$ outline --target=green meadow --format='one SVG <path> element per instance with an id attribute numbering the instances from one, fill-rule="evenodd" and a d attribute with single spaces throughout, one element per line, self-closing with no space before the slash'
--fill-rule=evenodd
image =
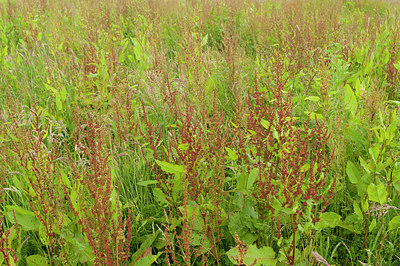
<path id="1" fill-rule="evenodd" d="M 342 265 L 400 265 L 400 4 L 396 1 L 362 0 L 101 0 L 0 0 L 0 265 Z"/>

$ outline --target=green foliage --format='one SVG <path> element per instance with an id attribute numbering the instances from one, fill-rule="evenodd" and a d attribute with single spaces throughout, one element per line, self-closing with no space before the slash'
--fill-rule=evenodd
<path id="1" fill-rule="evenodd" d="M 258 1 L 32 1 L 0 1 L 0 212 L 0 265 L 184 264 L 235 265 L 321 264 L 342 265 L 357 264 L 398 265 L 400 222 L 400 148 L 399 131 L 400 53 L 399 4 L 391 2 L 366 0 Z"/>
<path id="2" fill-rule="evenodd" d="M 276 265 L 275 254 L 275 253 L 272 248 L 268 247 L 264 247 L 260 249 L 256 248 L 258 247 L 254 245 L 249 245 L 247 251 L 247 252 L 243 259 L 245 265 Z M 233 264 L 238 265 L 238 263 L 232 258 L 235 258 L 239 254 L 237 249 L 236 247 L 231 249 L 227 252 L 227 255 Z"/>

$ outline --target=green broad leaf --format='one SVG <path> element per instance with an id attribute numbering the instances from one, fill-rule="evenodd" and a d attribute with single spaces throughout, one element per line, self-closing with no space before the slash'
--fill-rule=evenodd
<path id="1" fill-rule="evenodd" d="M 57 93 L 55 97 L 56 101 L 56 106 L 58 111 L 62 111 L 63 109 L 63 105 L 61 99 L 61 98 Z"/>
<path id="2" fill-rule="evenodd" d="M 334 212 L 324 212 L 326 213 L 322 213 L 319 221 L 315 224 L 316 229 L 321 229 L 330 227 L 333 228 L 339 225 L 341 221 L 341 216 L 338 214 Z"/>
<path id="3" fill-rule="evenodd" d="M 355 92 L 358 97 L 362 97 L 362 95 L 365 91 L 365 89 L 363 85 L 361 84 L 359 79 L 356 80 L 355 88 Z"/>
<path id="4" fill-rule="evenodd" d="M 18 206 L 6 206 L 7 211 L 6 214 L 7 218 L 13 223 L 17 223 L 22 226 L 22 227 L 25 231 L 34 230 L 38 230 L 39 228 L 40 223 L 38 222 L 36 217 L 34 213 L 31 211 L 26 210 Z M 15 213 L 15 218 L 14 215 L 14 211 Z"/>
<path id="5" fill-rule="evenodd" d="M 273 137 L 277 140 L 279 141 L 277 142 L 280 142 L 280 138 L 278 132 L 274 129 L 272 133 Z"/>
<path id="6" fill-rule="evenodd" d="M 55 89 L 55 88 L 50 85 L 45 83 L 44 86 L 45 84 L 45 89 L 47 89 L 47 90 L 52 92 L 57 95 L 58 94 L 60 93 Z"/>
<path id="7" fill-rule="evenodd" d="M 335 95 L 339 93 L 339 90 L 332 90 L 328 92 L 329 97 L 330 96 Z"/>
<path id="8" fill-rule="evenodd" d="M 388 193 L 386 189 L 384 184 L 382 183 L 378 185 L 376 185 L 373 183 L 372 183 L 368 186 L 367 191 L 369 198 L 369 200 L 380 203 L 381 204 L 385 204 L 386 202 L 387 197 Z"/>
<path id="9" fill-rule="evenodd" d="M 388 227 L 388 231 L 390 231 L 395 230 L 400 228 L 400 215 L 393 217 L 391 221 L 389 222 Z"/>
<path id="10" fill-rule="evenodd" d="M 66 86 L 63 86 L 60 92 L 61 100 L 64 101 L 66 100 L 67 96 L 67 91 L 65 87 Z"/>
<path id="11" fill-rule="evenodd" d="M 183 191 L 183 175 L 179 174 L 177 175 L 175 175 L 173 184 L 172 185 L 172 195 L 176 201 L 179 197 Z"/>
<path id="12" fill-rule="evenodd" d="M 63 239 L 64 239 L 71 245 L 71 249 L 78 255 L 78 259 L 80 263 L 86 263 L 90 261 L 93 261 L 95 257 L 91 248 L 87 240 L 84 239 L 79 237 L 73 237 L 74 233 L 71 231 L 65 228 L 64 227 L 60 235 Z"/>
<path id="13" fill-rule="evenodd" d="M 253 185 L 256 180 L 258 179 L 259 173 L 259 169 L 257 168 L 253 168 L 250 172 L 249 177 L 248 175 L 247 186 L 247 190 L 249 191 Z"/>
<path id="14" fill-rule="evenodd" d="M 395 63 L 393 64 L 396 69 L 400 72 L 400 62 Z"/>
<path id="15" fill-rule="evenodd" d="M 295 213 L 297 208 L 282 208 L 282 209 L 281 211 L 286 214 L 290 215 Z"/>
<path id="16" fill-rule="evenodd" d="M 192 234 L 191 245 L 196 246 L 196 249 L 200 251 L 200 254 L 204 254 L 206 252 L 210 249 L 210 242 L 208 238 L 204 236 L 204 233 L 199 233 L 193 232 Z"/>
<path id="17" fill-rule="evenodd" d="M 67 188 L 71 188 L 71 183 L 66 173 L 61 169 L 60 171 L 62 179 L 62 180 L 64 184 Z"/>
<path id="18" fill-rule="evenodd" d="M 201 44 L 202 47 L 206 45 L 208 40 L 208 34 L 206 34 L 203 38 Z"/>
<path id="19" fill-rule="evenodd" d="M 190 201 L 188 204 L 178 207 L 182 214 L 183 213 L 187 212 L 187 219 L 189 220 L 196 219 L 196 217 L 202 217 L 200 213 L 200 211 L 197 204 L 194 202 Z M 202 221 L 197 221 L 197 222 L 202 224 L 198 224 L 195 226 L 204 226 L 204 222 L 203 224 Z M 196 224 L 195 220 L 194 222 L 193 220 L 193 227 L 195 222 Z M 205 203 L 203 206 L 204 207 Z M 195 229 L 196 230 L 199 228 Z"/>
<path id="20" fill-rule="evenodd" d="M 153 265 L 156 261 L 157 263 L 157 260 L 160 256 L 164 254 L 163 252 L 159 252 L 155 255 L 152 255 L 150 261 L 150 265 Z"/>
<path id="21" fill-rule="evenodd" d="M 244 205 L 244 196 L 240 193 L 235 193 L 233 198 L 233 202 L 236 206 L 237 208 L 242 209 L 243 209 Z"/>
<path id="22" fill-rule="evenodd" d="M 387 131 L 385 133 L 385 138 L 390 142 L 395 136 L 397 131 L 397 127 L 396 122 L 392 122 L 387 129 Z"/>
<path id="23" fill-rule="evenodd" d="M 355 95 L 351 87 L 347 84 L 346 84 L 344 88 L 345 97 L 346 109 L 351 111 L 352 115 L 355 115 L 355 113 L 357 109 L 357 100 Z"/>
<path id="24" fill-rule="evenodd" d="M 310 165 L 311 164 L 308 163 L 304 164 L 301 168 L 301 172 L 305 172 L 309 170 L 310 169 Z"/>
<path id="25" fill-rule="evenodd" d="M 41 224 L 39 227 L 39 238 L 42 244 L 47 246 L 50 245 L 50 239 L 47 232 L 46 227 Z M 53 232 L 49 232 L 50 234 Z"/>
<path id="26" fill-rule="evenodd" d="M 316 120 L 314 119 L 321 120 L 323 119 L 323 116 L 320 114 L 313 112 L 308 111 L 304 111 L 305 114 L 309 116 L 311 120 Z"/>
<path id="27" fill-rule="evenodd" d="M 361 165 L 366 172 L 366 173 L 370 174 L 371 172 L 371 170 L 369 168 L 369 164 L 367 164 L 365 160 L 361 157 L 359 157 L 359 160 Z"/>
<path id="28" fill-rule="evenodd" d="M 258 177 L 259 171 L 257 168 L 253 168 L 250 172 L 249 174 L 245 173 L 243 173 L 239 174 L 238 179 L 236 186 L 236 189 L 244 193 L 248 193 L 251 189 L 254 183 L 257 179 Z"/>
<path id="29" fill-rule="evenodd" d="M 169 203 L 166 198 L 166 195 L 160 190 L 162 189 L 157 188 L 153 188 L 153 191 L 154 199 L 159 202 L 164 204 L 168 204 Z"/>
<path id="30" fill-rule="evenodd" d="M 316 96 L 310 96 L 308 97 L 307 97 L 303 100 L 308 100 L 314 102 L 319 102 L 320 101 L 320 97 Z"/>
<path id="31" fill-rule="evenodd" d="M 315 228 L 315 226 L 312 222 L 308 221 L 303 224 L 299 224 L 298 227 L 299 225 L 299 231 L 306 234 L 312 230 L 316 229 Z"/>
<path id="32" fill-rule="evenodd" d="M 352 223 L 351 222 L 353 218 L 353 217 L 358 220 L 360 220 L 354 215 L 351 215 L 347 216 L 345 221 L 342 221 L 339 223 L 338 224 L 339 227 L 346 229 L 354 233 L 359 234 L 360 234 L 362 229 L 362 225 L 360 223 L 359 225 Z"/>
<path id="33" fill-rule="evenodd" d="M 392 100 L 387 101 L 389 104 L 394 105 L 398 107 L 400 107 L 400 101 Z"/>
<path id="34" fill-rule="evenodd" d="M 140 186 L 146 186 L 144 187 L 151 185 L 159 183 L 156 181 L 158 180 L 149 180 L 145 181 L 141 181 L 136 184 Z"/>
<path id="35" fill-rule="evenodd" d="M 225 151 L 226 150 L 228 154 L 228 158 L 231 160 L 236 160 L 238 159 L 238 155 L 237 155 L 236 151 L 233 150 L 227 147 L 225 147 Z"/>
<path id="36" fill-rule="evenodd" d="M 372 179 L 371 175 L 367 174 L 364 174 L 361 178 L 361 182 L 358 184 L 357 185 L 358 188 L 361 184 L 364 185 L 365 185 L 365 192 L 367 188 L 367 187 L 371 182 L 372 184 L 373 179 Z"/>
<path id="37" fill-rule="evenodd" d="M 131 265 L 140 266 L 147 266 L 151 265 L 150 256 L 143 256 L 145 257 L 141 257 L 138 261 L 135 261 L 137 262 Z"/>
<path id="38" fill-rule="evenodd" d="M 366 68 L 365 66 L 363 73 L 365 74 L 363 75 L 369 75 L 372 68 L 374 64 L 373 60 L 371 60 L 366 64 Z"/>
<path id="39" fill-rule="evenodd" d="M 377 225 L 376 218 L 374 218 L 370 224 L 369 227 L 369 232 L 372 232 L 373 230 L 376 226 Z"/>
<path id="40" fill-rule="evenodd" d="M 76 253 L 79 254 L 78 259 L 79 257 L 79 262 L 86 265 L 88 262 L 88 265 L 91 265 L 90 262 L 93 262 L 95 258 L 95 255 L 94 255 L 92 250 L 90 246 L 88 245 L 89 246 L 85 248 L 87 249 L 82 249 L 76 250 Z"/>
<path id="41" fill-rule="evenodd" d="M 127 57 L 131 63 L 134 63 L 135 61 L 134 55 L 133 57 L 131 54 L 128 54 Z"/>
<path id="42" fill-rule="evenodd" d="M 393 186 L 398 193 L 400 193 L 400 183 L 397 183 L 393 184 Z"/>
<path id="43" fill-rule="evenodd" d="M 32 197 L 36 197 L 36 193 L 34 189 L 31 187 L 29 187 L 28 191 L 30 196 Z"/>
<path id="44" fill-rule="evenodd" d="M 215 88 L 216 87 L 216 83 L 214 79 L 213 79 L 210 75 L 207 79 L 205 86 L 206 90 L 211 93 Z M 237 128 L 237 126 L 233 123 L 231 122 L 232 125 Z"/>
<path id="45" fill-rule="evenodd" d="M 361 209 L 356 201 L 353 201 L 353 204 L 354 212 L 359 219 L 363 219 L 363 215 Z"/>
<path id="46" fill-rule="evenodd" d="M 194 217 L 192 221 L 193 221 L 193 230 L 200 231 L 200 233 L 203 229 L 204 231 L 205 226 L 204 221 L 202 217 L 203 216 L 198 215 L 194 216 Z M 191 216 L 193 217 L 193 215 Z"/>
<path id="47" fill-rule="evenodd" d="M 143 54 L 142 48 L 139 42 L 136 38 L 132 38 L 132 42 L 134 46 L 134 53 L 137 60 L 140 60 L 142 57 L 142 52 Z"/>
<path id="48" fill-rule="evenodd" d="M 70 196 L 71 202 L 71 203 L 73 206 L 75 210 L 79 210 L 78 197 L 78 190 L 77 192 L 74 188 L 73 190 L 72 188 Z"/>
<path id="49" fill-rule="evenodd" d="M 353 162 L 349 161 L 348 160 L 346 167 L 346 172 L 348 176 L 351 183 L 356 184 L 360 182 L 361 180 L 361 175 L 358 169 L 354 164 Z"/>
<path id="50" fill-rule="evenodd" d="M 368 211 L 369 207 L 369 200 L 367 199 L 363 200 L 361 202 L 361 207 L 363 211 L 364 212 Z"/>
<path id="51" fill-rule="evenodd" d="M 13 266 L 17 265 L 13 256 L 9 256 L 9 265 Z"/>
<path id="52" fill-rule="evenodd" d="M 160 233 L 160 231 L 156 231 L 154 234 L 148 235 L 146 239 L 141 245 L 139 249 L 132 255 L 131 259 L 134 263 L 135 262 L 139 259 L 139 257 L 143 255 L 148 248 L 150 248 L 159 235 Z"/>
<path id="53" fill-rule="evenodd" d="M 183 166 L 172 164 L 168 162 L 156 160 L 156 162 L 161 168 L 164 172 L 177 175 L 184 174 L 186 173 L 185 167 Z"/>
<path id="54" fill-rule="evenodd" d="M 249 217 L 258 219 L 258 214 L 254 209 L 254 207 L 250 201 L 251 200 L 246 200 L 243 207 L 243 215 Z"/>
<path id="55" fill-rule="evenodd" d="M 392 182 L 395 183 L 399 180 L 400 180 L 400 164 L 397 162 L 396 162 L 392 171 Z"/>
<path id="56" fill-rule="evenodd" d="M 63 51 L 64 47 L 63 49 L 63 44 L 65 43 L 61 42 L 58 47 L 58 48 L 59 51 Z"/>
<path id="57" fill-rule="evenodd" d="M 377 145 L 372 148 L 369 148 L 368 151 L 374 163 L 376 164 L 377 162 L 376 160 L 378 159 L 381 147 Z"/>
<path id="58" fill-rule="evenodd" d="M 235 213 L 229 217 L 229 222 L 228 229 L 232 236 L 234 236 L 235 231 L 236 232 L 240 239 L 244 241 L 246 245 L 252 244 L 256 241 L 259 236 L 257 231 L 252 222 L 251 218 L 245 216 L 241 213 Z"/>
<path id="59" fill-rule="evenodd" d="M 15 239 L 17 239 L 19 231 L 16 229 L 18 228 L 17 225 L 14 225 L 10 228 L 9 229 L 8 234 L 9 232 L 8 239 L 8 246 L 11 247 L 12 243 Z M 6 243 L 5 241 L 4 244 Z"/>
<path id="60" fill-rule="evenodd" d="M 39 42 L 42 40 L 43 34 L 42 32 L 39 32 L 37 36 L 38 43 Z"/>
<path id="61" fill-rule="evenodd" d="M 275 253 L 273 249 L 270 247 L 263 247 L 259 249 L 258 249 L 256 245 L 249 245 L 247 252 L 243 259 L 245 264 L 248 265 L 263 265 L 267 266 L 272 265 L 276 265 Z M 237 247 L 233 247 L 235 248 L 230 249 L 226 254 L 231 262 L 236 265 L 238 265 L 237 260 L 236 262 L 234 258 L 239 257 L 239 253 Z"/>
<path id="62" fill-rule="evenodd" d="M 275 198 L 271 204 L 271 208 L 272 206 L 275 210 L 277 212 L 281 211 L 283 209 L 282 204 L 279 200 L 280 199 Z"/>
<path id="63" fill-rule="evenodd" d="M 113 189 L 110 196 L 111 207 L 112 215 L 112 219 L 117 223 L 118 221 L 119 211 L 118 207 L 122 205 L 118 198 L 117 190 L 115 189 Z"/>
<path id="64" fill-rule="evenodd" d="M 270 127 L 270 122 L 266 120 L 262 119 L 261 119 L 260 123 L 265 129 L 269 129 Z"/>
<path id="65" fill-rule="evenodd" d="M 146 266 L 153 265 L 159 257 L 164 253 L 161 252 L 159 252 L 155 255 L 150 254 L 141 258 L 135 263 L 134 263 L 130 265 L 141 266 Z"/>
<path id="66" fill-rule="evenodd" d="M 246 192 L 248 176 L 246 173 L 240 173 L 238 176 L 238 177 L 236 185 L 236 189 L 241 192 L 245 193 Z"/>
<path id="67" fill-rule="evenodd" d="M 348 127 L 345 131 L 345 137 L 351 140 L 356 144 L 360 146 L 364 146 L 366 141 L 363 136 L 361 132 L 355 128 L 351 127 Z"/>
<path id="68" fill-rule="evenodd" d="M 21 188 L 21 182 L 18 178 L 17 176 L 14 176 L 12 179 L 15 189 L 16 188 L 20 190 Z"/>
<path id="69" fill-rule="evenodd" d="M 366 194 L 367 190 L 368 184 L 372 182 L 365 183 L 364 181 L 365 181 L 363 178 L 363 182 L 357 184 L 357 193 L 359 197 L 363 197 Z"/>
<path id="70" fill-rule="evenodd" d="M 378 163 L 377 167 L 376 168 L 377 170 L 375 171 L 379 172 L 388 167 L 392 165 L 393 164 L 393 160 L 391 158 L 387 158 L 385 161 Z"/>
<path id="71" fill-rule="evenodd" d="M 40 255 L 39 255 L 35 254 L 37 255 L 32 255 L 26 258 L 26 262 L 28 266 L 41 266 L 48 265 L 46 258 Z"/>

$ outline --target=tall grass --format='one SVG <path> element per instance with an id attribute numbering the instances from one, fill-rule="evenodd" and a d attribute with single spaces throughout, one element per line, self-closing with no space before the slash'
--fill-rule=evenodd
<path id="1" fill-rule="evenodd" d="M 251 1 L 171 0 L 161 1 L 117 0 L 29 1 L 0 1 L 0 207 L 0 264 L 92 264 L 99 265 L 152 264 L 268 265 L 285 264 L 358 264 L 396 265 L 400 262 L 398 236 L 400 225 L 399 203 L 400 181 L 398 120 L 400 63 L 399 6 L 393 2 L 373 0 Z"/>

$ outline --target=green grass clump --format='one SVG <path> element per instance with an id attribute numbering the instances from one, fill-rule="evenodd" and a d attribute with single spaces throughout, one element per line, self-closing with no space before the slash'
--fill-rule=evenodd
<path id="1" fill-rule="evenodd" d="M 93 265 L 205 264 L 210 265 L 354 265 L 358 264 L 399 265 L 400 201 L 399 116 L 400 96 L 400 37 L 399 5 L 392 1 L 366 0 L 259 1 L 253 0 L 216 1 L 200 0 L 185 1 L 117 0 L 29 1 L 0 1 L 0 265 L 82 264 Z"/>

